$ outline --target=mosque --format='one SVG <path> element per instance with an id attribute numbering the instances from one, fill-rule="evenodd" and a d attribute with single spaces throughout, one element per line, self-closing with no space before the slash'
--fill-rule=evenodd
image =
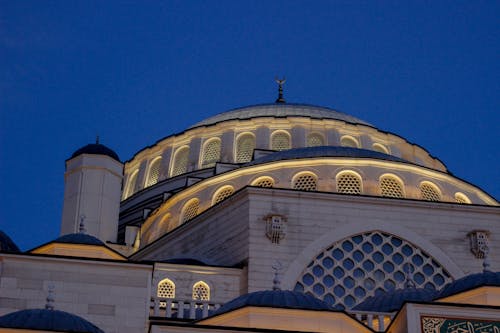
<path id="1" fill-rule="evenodd" d="M 8 236 L 0 232 L 0 332 L 157 333 L 303 332 L 480 333 L 500 333 L 500 203 L 478 187 L 450 173 L 444 163 L 417 144 L 353 116 L 325 107 L 285 102 L 281 80 L 276 102 L 239 108 L 202 120 L 181 132 L 170 135 L 145 148 L 124 163 L 113 150 L 98 142 L 81 147 L 66 161 L 65 186 L 60 237 L 22 253 Z"/>

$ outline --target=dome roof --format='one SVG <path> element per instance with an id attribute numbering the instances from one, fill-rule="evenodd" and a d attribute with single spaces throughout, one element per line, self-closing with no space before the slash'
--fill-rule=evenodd
<path id="1" fill-rule="evenodd" d="M 117 154 L 111 149 L 99 143 L 94 143 L 96 144 L 89 144 L 75 151 L 72 155 L 70 159 L 72 159 L 80 155 L 85 154 L 103 155 L 108 156 L 116 160 L 116 161 L 120 161 L 120 160 Z"/>
<path id="2" fill-rule="evenodd" d="M 357 148 L 334 146 L 318 146 L 316 147 L 298 148 L 276 152 L 256 159 L 244 165 L 254 165 L 283 160 L 296 159 L 320 157 L 343 157 L 366 158 L 372 158 L 400 162 L 409 162 L 400 158 L 375 151 Z"/>
<path id="3" fill-rule="evenodd" d="M 16 253 L 21 251 L 20 250 L 17 246 L 7 234 L 0 230 L 0 252 L 12 252 Z"/>
<path id="4" fill-rule="evenodd" d="M 375 296 L 368 297 L 368 298 L 353 308 L 353 310 L 358 311 L 381 312 L 390 312 L 397 311 L 402 307 L 405 302 L 427 302 L 432 300 L 436 296 L 436 291 L 428 289 L 410 287 L 402 289 L 398 289 Z"/>
<path id="5" fill-rule="evenodd" d="M 446 285 L 437 296 L 438 299 L 443 298 L 476 288 L 484 286 L 496 286 L 500 287 L 500 272 L 483 271 L 485 272 L 468 275 L 452 282 Z"/>
<path id="6" fill-rule="evenodd" d="M 315 310 L 335 310 L 323 301 L 312 296 L 298 292 L 281 290 L 267 290 L 265 291 L 258 291 L 242 295 L 224 305 L 213 314 L 216 315 L 229 312 L 246 306 L 267 307 L 292 309 Z"/>
<path id="7" fill-rule="evenodd" d="M 78 316 L 63 311 L 44 309 L 28 309 L 14 312 L 0 317 L 0 327 L 8 328 L 25 329 L 79 333 L 104 333 L 103 331 L 88 321 Z"/>
<path id="8" fill-rule="evenodd" d="M 60 237 L 51 242 L 56 243 L 63 243 L 78 244 L 93 245 L 104 246 L 105 244 L 100 240 L 93 236 L 87 234 L 79 233 L 71 233 L 73 234 L 68 234 Z"/>
<path id="9" fill-rule="evenodd" d="M 290 104 L 264 104 L 234 109 L 214 116 L 197 123 L 189 128 L 212 125 L 224 121 L 240 119 L 239 120 L 249 119 L 259 117 L 307 117 L 317 119 L 332 119 L 344 121 L 350 123 L 367 125 L 372 126 L 372 125 L 360 119 L 335 110 L 323 107 L 301 104 Z"/>

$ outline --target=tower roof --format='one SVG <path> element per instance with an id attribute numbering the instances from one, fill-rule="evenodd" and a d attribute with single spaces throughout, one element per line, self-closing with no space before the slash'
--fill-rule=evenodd
<path id="1" fill-rule="evenodd" d="M 353 310 L 359 311 L 382 312 L 390 312 L 397 311 L 402 307 L 405 302 L 425 302 L 430 301 L 435 297 L 436 293 L 434 290 L 411 287 L 400 289 L 398 289 L 374 296 L 368 298 L 353 308 Z"/>
<path id="2" fill-rule="evenodd" d="M 95 143 L 93 144 L 89 144 L 75 151 L 70 158 L 71 159 L 83 154 L 104 155 L 112 158 L 119 162 L 120 162 L 120 160 L 117 154 L 111 149 L 99 143 Z"/>
<path id="3" fill-rule="evenodd" d="M 15 252 L 20 252 L 20 249 L 18 247 L 7 234 L 0 230 L 0 252 L 11 252 L 17 253 Z"/>

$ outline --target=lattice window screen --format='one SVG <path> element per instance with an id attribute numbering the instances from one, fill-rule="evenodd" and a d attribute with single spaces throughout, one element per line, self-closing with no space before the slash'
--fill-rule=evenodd
<path id="1" fill-rule="evenodd" d="M 198 215 L 199 205 L 199 201 L 196 199 L 187 203 L 183 210 L 182 219 L 181 218 L 181 223 L 183 223 L 193 218 Z"/>
<path id="2" fill-rule="evenodd" d="M 189 150 L 189 148 L 185 147 L 186 148 L 182 148 L 176 152 L 174 160 L 174 164 L 172 170 L 172 177 L 185 173 L 186 173 L 188 164 Z"/>
<path id="3" fill-rule="evenodd" d="M 247 134 L 240 136 L 237 141 L 236 162 L 237 163 L 245 163 L 251 161 L 252 157 L 253 151 L 255 148 L 255 139 L 252 135 L 248 134 Z"/>
<path id="4" fill-rule="evenodd" d="M 432 201 L 439 201 L 441 200 L 441 196 L 439 192 L 436 187 L 428 183 L 421 183 L 420 185 L 421 197 L 423 200 Z"/>
<path id="5" fill-rule="evenodd" d="M 350 173 L 344 173 L 337 177 L 337 190 L 339 193 L 354 194 L 361 194 L 361 180 L 357 175 Z"/>
<path id="6" fill-rule="evenodd" d="M 193 300 L 197 300 L 208 301 L 210 300 L 210 290 L 209 286 L 205 283 L 201 281 L 199 282 L 198 282 L 193 286 L 193 290 L 192 295 Z"/>
<path id="7" fill-rule="evenodd" d="M 171 280 L 167 279 L 161 281 L 158 285 L 157 295 L 158 297 L 171 298 L 175 298 L 175 285 Z"/>
<path id="8" fill-rule="evenodd" d="M 402 198 L 404 197 L 403 189 L 401 184 L 396 178 L 389 176 L 385 176 L 381 178 L 380 183 L 381 195 L 385 197 Z"/>
<path id="9" fill-rule="evenodd" d="M 318 134 L 310 134 L 307 139 L 307 146 L 310 147 L 322 146 L 324 145 L 324 141 L 322 136 Z"/>
<path id="10" fill-rule="evenodd" d="M 309 174 L 305 174 L 297 177 L 294 182 L 293 187 L 295 189 L 307 191 L 315 191 L 317 188 L 317 181 L 315 176 Z"/>
<path id="11" fill-rule="evenodd" d="M 255 181 L 252 185 L 254 186 L 263 187 L 273 187 L 274 185 L 274 181 L 272 178 L 268 177 L 263 177 L 265 178 L 260 178 Z"/>
<path id="12" fill-rule="evenodd" d="M 471 203 L 469 199 L 463 194 L 459 193 L 456 193 L 455 195 L 455 199 L 457 203 L 465 204 L 469 204 Z"/>
<path id="13" fill-rule="evenodd" d="M 151 165 L 149 171 L 148 180 L 146 186 L 151 186 L 157 183 L 159 179 L 160 169 L 161 158 L 157 158 Z"/>
<path id="14" fill-rule="evenodd" d="M 213 200 L 213 203 L 214 205 L 222 201 L 234 193 L 234 189 L 231 187 L 226 187 L 217 192 Z"/>
<path id="15" fill-rule="evenodd" d="M 220 159 L 221 148 L 221 144 L 220 140 L 215 139 L 217 140 L 212 140 L 207 143 L 204 147 L 204 149 L 202 167 L 211 167 L 215 165 L 215 163 L 219 161 Z"/>
<path id="16" fill-rule="evenodd" d="M 130 177 L 128 181 L 128 184 L 126 194 L 124 198 L 125 199 L 129 197 L 135 193 L 137 189 L 137 180 L 138 172 L 136 169 Z"/>
<path id="17" fill-rule="evenodd" d="M 272 145 L 271 149 L 274 150 L 280 151 L 290 149 L 290 138 L 288 134 L 283 132 L 279 132 L 272 135 Z"/>

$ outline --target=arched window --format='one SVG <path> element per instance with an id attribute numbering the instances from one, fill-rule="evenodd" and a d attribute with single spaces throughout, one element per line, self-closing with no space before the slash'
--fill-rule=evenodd
<path id="1" fill-rule="evenodd" d="M 209 301 L 210 299 L 210 288 L 206 283 L 202 281 L 198 281 L 193 285 L 192 292 L 192 296 L 193 300 Z"/>
<path id="2" fill-rule="evenodd" d="M 160 169 L 161 158 L 155 158 L 150 165 L 148 175 L 146 186 L 151 186 L 157 183 L 159 179 Z"/>
<path id="3" fill-rule="evenodd" d="M 174 161 L 171 173 L 172 178 L 173 177 L 182 174 L 186 173 L 187 171 L 189 152 L 189 147 L 182 147 L 177 150 L 174 156 Z"/>
<path id="4" fill-rule="evenodd" d="M 138 170 L 136 170 L 132 172 L 128 179 L 128 183 L 126 189 L 124 197 L 124 199 L 126 199 L 132 195 L 134 194 L 137 189 L 137 182 Z"/>
<path id="5" fill-rule="evenodd" d="M 290 136 L 287 132 L 283 131 L 276 131 L 272 134 L 271 141 L 271 149 L 279 151 L 286 150 L 291 148 L 290 140 Z"/>
<path id="6" fill-rule="evenodd" d="M 337 192 L 341 193 L 352 194 L 362 194 L 362 182 L 361 178 L 357 173 L 350 171 L 347 172 L 343 172 L 338 174 L 336 178 Z"/>
<path id="7" fill-rule="evenodd" d="M 202 168 L 213 167 L 216 163 L 220 161 L 221 147 L 221 143 L 220 139 L 211 139 L 205 143 L 203 151 L 202 164 Z"/>
<path id="8" fill-rule="evenodd" d="M 199 200 L 195 198 L 187 202 L 182 210 L 180 222 L 183 223 L 193 218 L 198 215 L 199 205 Z"/>
<path id="9" fill-rule="evenodd" d="M 457 203 L 464 204 L 470 204 L 471 202 L 469 198 L 464 194 L 460 192 L 456 192 L 458 193 L 455 193 L 455 199 Z"/>
<path id="10" fill-rule="evenodd" d="M 217 191 L 214 195 L 212 201 L 212 205 L 214 205 L 222 201 L 234 193 L 234 188 L 231 186 L 223 186 L 221 189 L 217 190 Z"/>
<path id="11" fill-rule="evenodd" d="M 432 201 L 441 201 L 441 194 L 437 186 L 430 182 L 422 182 L 420 185 L 421 197 L 423 200 Z"/>
<path id="12" fill-rule="evenodd" d="M 447 270 L 434 258 L 423 250 L 404 239 L 381 231 L 372 231 L 355 235 L 339 240 L 315 255 L 302 272 L 294 287 L 294 291 L 310 294 L 324 301 L 330 305 L 349 309 L 373 295 L 378 295 L 404 287 L 409 271 L 416 287 L 432 290 L 438 290 L 452 280 Z"/>
<path id="13" fill-rule="evenodd" d="M 262 187 L 272 187 L 274 186 L 274 182 L 273 178 L 265 176 L 266 177 L 260 177 L 255 180 L 251 185 L 253 186 Z"/>
<path id="14" fill-rule="evenodd" d="M 307 138 L 307 147 L 312 147 L 323 146 L 324 144 L 324 140 L 323 136 L 317 133 L 311 133 L 313 134 L 309 134 Z"/>
<path id="15" fill-rule="evenodd" d="M 158 283 L 157 291 L 157 295 L 158 297 L 167 298 L 175 298 L 175 286 L 174 282 L 167 278 L 165 279 L 164 279 Z"/>
<path id="16" fill-rule="evenodd" d="M 236 149 L 236 163 L 245 163 L 251 161 L 254 150 L 256 146 L 255 142 L 255 138 L 251 133 L 247 133 L 239 136 L 237 140 Z"/>
<path id="17" fill-rule="evenodd" d="M 347 147 L 358 148 L 359 148 L 359 144 L 357 140 L 354 138 L 350 136 L 343 136 L 341 139 L 341 146 Z"/>
<path id="18" fill-rule="evenodd" d="M 383 145 L 378 143 L 374 143 L 372 146 L 373 150 L 379 152 L 386 154 L 389 154 L 389 152 L 387 148 Z"/>
<path id="19" fill-rule="evenodd" d="M 402 182 L 395 176 L 391 175 L 384 175 L 382 176 L 381 176 L 379 181 L 380 183 L 380 187 L 381 195 L 385 197 L 400 198 L 404 198 L 404 194 Z"/>
<path id="20" fill-rule="evenodd" d="M 293 188 L 298 190 L 309 191 L 316 191 L 317 189 L 317 176 L 311 173 L 302 173 L 294 177 L 293 182 Z"/>

